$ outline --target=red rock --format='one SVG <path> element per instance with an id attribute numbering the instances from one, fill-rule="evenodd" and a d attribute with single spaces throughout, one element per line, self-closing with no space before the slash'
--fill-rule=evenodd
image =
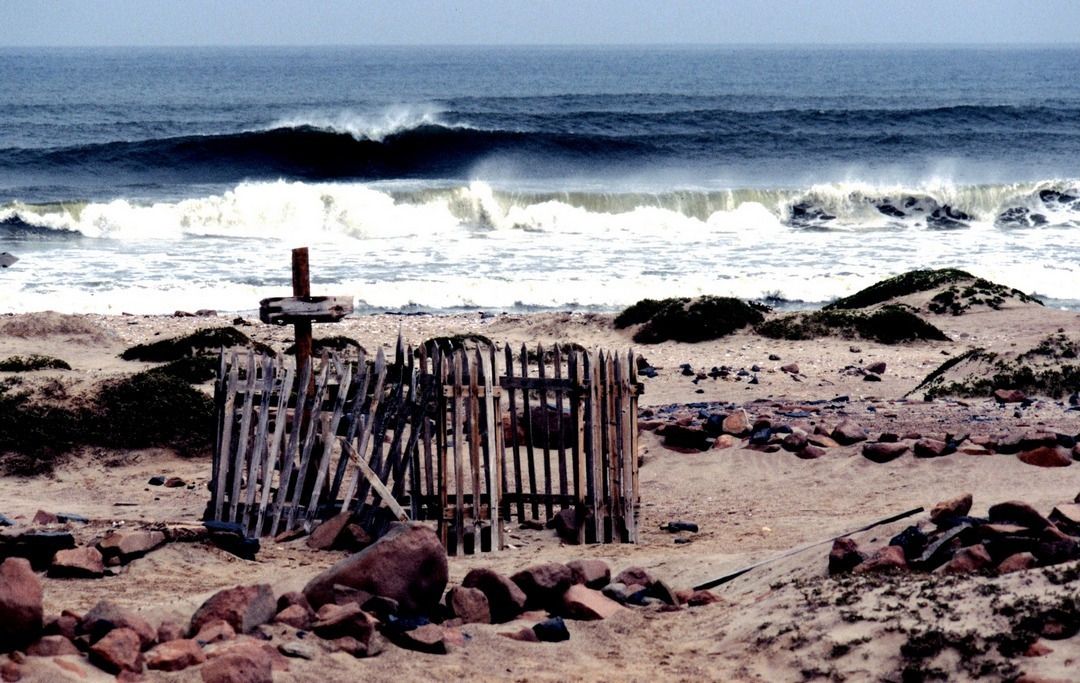
<path id="1" fill-rule="evenodd" d="M 563 613 L 570 618 L 584 620 L 597 620 L 607 618 L 617 613 L 624 608 L 618 603 L 605 596 L 599 591 L 588 588 L 580 584 L 575 584 L 568 589 L 562 597 L 563 605 Z"/>
<path id="2" fill-rule="evenodd" d="M 1076 532 L 1080 532 L 1080 504 L 1076 503 L 1067 503 L 1056 506 L 1052 511 L 1048 519 L 1060 528 L 1067 530 L 1075 535 Z"/>
<path id="3" fill-rule="evenodd" d="M 21 680 L 22 674 L 20 666 L 14 661 L 9 660 L 0 663 L 0 679 L 6 683 L 14 683 Z"/>
<path id="4" fill-rule="evenodd" d="M 1033 554 L 1029 552 L 1022 552 L 1013 554 L 1006 558 L 998 565 L 997 570 L 998 574 L 1004 574 L 1027 570 L 1037 566 L 1037 561 Z"/>
<path id="5" fill-rule="evenodd" d="M 898 546 L 893 546 L 889 545 L 879 549 L 865 561 L 853 569 L 857 573 L 872 573 L 906 569 L 907 565 L 903 550 Z"/>
<path id="6" fill-rule="evenodd" d="M 448 569 L 446 552 L 437 535 L 427 526 L 417 523 L 409 524 L 395 523 L 387 533 L 367 548 L 341 561 L 312 579 L 303 591 L 313 607 L 317 607 L 333 601 L 333 586 L 339 584 L 367 591 L 375 595 L 397 600 L 403 614 L 428 614 L 434 610 L 442 596 L 448 580 Z"/>
<path id="7" fill-rule="evenodd" d="M 540 642 L 539 638 L 531 628 L 524 628 L 520 630 L 512 632 L 502 632 L 500 635 L 509 639 L 524 642 L 532 642 L 536 643 Z"/>
<path id="8" fill-rule="evenodd" d="M 959 451 L 966 455 L 981 456 L 990 455 L 994 452 L 982 445 L 972 444 L 966 444 L 960 447 Z"/>
<path id="9" fill-rule="evenodd" d="M 290 667 L 289 659 L 282 654 L 272 643 L 254 638 L 246 635 L 240 635 L 235 640 L 223 642 L 211 645 L 203 650 L 208 660 L 212 661 L 216 659 L 236 654 L 249 655 L 253 658 L 265 658 L 269 660 L 272 671 L 289 671 Z"/>
<path id="10" fill-rule="evenodd" d="M 1048 447 L 1044 446 L 1024 451 L 1018 454 L 1018 459 L 1023 462 L 1030 465 L 1042 467 L 1066 467 L 1072 465 L 1072 459 L 1068 450 L 1059 446 Z"/>
<path id="11" fill-rule="evenodd" d="M 34 525 L 43 525 L 58 524 L 58 518 L 56 514 L 39 509 L 35 514 L 31 522 Z"/>
<path id="12" fill-rule="evenodd" d="M 0 563 L 0 651 L 9 651 L 20 648 L 37 639 L 43 628 L 43 592 L 41 582 L 33 571 L 28 560 L 21 558 L 9 558 Z"/>
<path id="13" fill-rule="evenodd" d="M 446 654 L 449 650 L 445 631 L 441 625 L 429 623 L 408 631 L 394 633 L 393 642 L 403 648 L 429 654 Z"/>
<path id="14" fill-rule="evenodd" d="M 201 605 L 192 617 L 188 633 L 198 633 L 202 626 L 218 618 L 229 623 L 237 633 L 247 633 L 272 619 L 276 612 L 276 604 L 271 587 L 267 583 L 249 586 L 238 586 L 220 591 L 212 596 Z"/>
<path id="15" fill-rule="evenodd" d="M 144 656 L 145 664 L 148 669 L 168 671 L 179 671 L 195 665 L 204 663 L 207 659 L 200 646 L 195 640 L 187 639 L 178 639 L 164 642 L 148 650 Z"/>
<path id="16" fill-rule="evenodd" d="M 724 417 L 722 424 L 722 429 L 725 434 L 736 436 L 743 436 L 751 432 L 753 421 L 745 409 L 738 409 Z"/>
<path id="17" fill-rule="evenodd" d="M 59 616 L 45 624 L 44 633 L 47 635 L 61 635 L 73 641 L 79 634 L 78 630 L 81 622 L 81 617 L 65 609 Z"/>
<path id="18" fill-rule="evenodd" d="M 950 518 L 966 516 L 970 511 L 973 503 L 973 496 L 968 492 L 957 497 L 936 503 L 929 512 L 931 521 L 936 523 Z"/>
<path id="19" fill-rule="evenodd" d="M 133 531 L 112 531 L 96 544 L 98 549 L 106 559 L 116 557 L 125 563 L 141 557 L 165 544 L 166 540 L 164 533 L 159 531 L 145 530 L 137 530 Z"/>
<path id="20" fill-rule="evenodd" d="M 95 547 L 81 547 L 72 549 L 57 551 L 54 557 L 48 573 L 51 578 L 101 578 L 104 574 L 104 567 L 102 555 Z"/>
<path id="21" fill-rule="evenodd" d="M 988 513 L 989 520 L 994 523 L 1016 523 L 1037 530 L 1052 526 L 1051 522 L 1029 505 L 1021 501 L 1010 501 L 990 506 Z"/>
<path id="22" fill-rule="evenodd" d="M 826 435 L 820 434 L 809 435 L 807 440 L 809 444 L 821 448 L 835 448 L 841 446 L 837 441 Z"/>
<path id="23" fill-rule="evenodd" d="M 311 625 L 311 630 L 321 637 L 328 639 L 347 637 L 354 638 L 361 642 L 369 641 L 374 631 L 375 623 L 373 619 L 358 606 L 354 604 L 343 606 L 328 604 L 320 608 L 316 615 L 315 621 Z"/>
<path id="24" fill-rule="evenodd" d="M 313 615 L 309 609 L 305 609 L 302 605 L 291 605 L 277 613 L 274 619 L 275 622 L 289 625 L 295 628 L 305 630 L 309 628 Z"/>
<path id="25" fill-rule="evenodd" d="M 270 657 L 263 652 L 251 648 L 217 657 L 202 666 L 200 672 L 204 683 L 273 683 L 272 663 Z"/>
<path id="26" fill-rule="evenodd" d="M 915 457 L 928 458 L 940 457 L 947 454 L 948 446 L 947 442 L 929 438 L 924 438 L 917 441 L 914 445 L 913 449 Z"/>
<path id="27" fill-rule="evenodd" d="M 967 547 L 963 548 L 956 552 L 951 560 L 945 564 L 942 571 L 946 573 L 959 573 L 963 574 L 975 572 L 992 565 L 992 559 L 982 543 Z"/>
<path id="28" fill-rule="evenodd" d="M 1001 403 L 1016 403 L 1023 402 L 1027 397 L 1021 390 L 998 389 L 993 392 L 994 398 Z"/>
<path id="29" fill-rule="evenodd" d="M 651 586 L 655 582 L 655 578 L 646 570 L 640 567 L 630 567 L 623 570 L 614 578 L 613 582 L 622 583 L 628 586 L 636 584 L 645 587 Z"/>
<path id="30" fill-rule="evenodd" d="M 829 575 L 835 575 L 849 572 L 862 563 L 865 559 L 865 555 L 859 551 L 857 543 L 854 539 L 846 538 L 840 538 L 835 540 L 829 555 Z"/>
<path id="31" fill-rule="evenodd" d="M 827 455 L 827 451 L 823 448 L 810 444 L 808 444 L 794 454 L 801 459 L 817 459 Z"/>
<path id="32" fill-rule="evenodd" d="M 487 596 L 477 588 L 467 588 L 460 585 L 451 589 L 447 595 L 447 606 L 451 609 L 452 613 L 461 619 L 463 623 L 491 623 L 491 614 Z"/>
<path id="33" fill-rule="evenodd" d="M 737 442 L 736 438 L 728 434 L 721 434 L 714 440 L 713 448 L 719 450 L 731 448 L 735 446 Z"/>
<path id="34" fill-rule="evenodd" d="M 89 652 L 90 661 L 100 668 L 114 674 L 124 671 L 141 672 L 143 667 L 140 638 L 138 633 L 128 627 L 120 627 L 110 631 L 92 646 Z"/>
<path id="35" fill-rule="evenodd" d="M 175 622 L 171 621 L 164 621 L 159 626 L 157 630 L 157 643 L 163 643 L 184 638 L 184 628 Z"/>
<path id="36" fill-rule="evenodd" d="M 611 569 L 605 561 L 597 559 L 582 559 L 568 562 L 566 566 L 570 569 L 573 575 L 573 583 L 582 584 L 590 588 L 599 589 L 611 582 Z"/>
<path id="37" fill-rule="evenodd" d="M 803 449 L 807 446 L 808 442 L 807 436 L 805 432 L 801 430 L 793 430 L 792 432 L 784 436 L 781 443 L 783 449 L 793 452 L 797 452 Z"/>
<path id="38" fill-rule="evenodd" d="M 849 445 L 867 440 L 868 436 L 866 432 L 861 426 L 854 422 L 849 420 L 845 420 L 835 427 L 830 436 L 833 440 L 842 445 Z"/>
<path id="39" fill-rule="evenodd" d="M 557 605 L 562 595 L 573 583 L 573 572 L 563 564 L 551 562 L 531 566 L 512 575 L 511 580 L 518 585 L 526 595 L 528 606 L 550 609 Z"/>
<path id="40" fill-rule="evenodd" d="M 524 610 L 527 598 L 525 594 L 515 582 L 488 568 L 478 568 L 470 571 L 463 579 L 462 586 L 470 588 L 476 588 L 482 591 L 488 599 L 492 623 L 501 623 L 512 620 Z"/>
<path id="41" fill-rule="evenodd" d="M 163 485 L 167 488 L 178 488 L 186 486 L 187 482 L 179 477 L 174 476 L 167 478 Z"/>
<path id="42" fill-rule="evenodd" d="M 66 637 L 61 635 L 48 635 L 41 638 L 26 649 L 26 654 L 30 656 L 46 657 L 61 656 L 72 654 L 79 654 L 79 651 L 72 641 Z"/>
<path id="43" fill-rule="evenodd" d="M 131 629 L 139 636 L 141 649 L 145 649 L 154 643 L 157 635 L 156 630 L 144 619 L 132 611 L 120 607 L 108 601 L 100 601 L 84 616 L 79 628 L 81 634 L 97 633 L 112 626 Z"/>
<path id="44" fill-rule="evenodd" d="M 798 363 L 790 363 L 784 365 L 779 368 L 783 372 L 791 374 L 799 374 L 800 370 Z"/>
<path id="45" fill-rule="evenodd" d="M 349 510 L 340 513 L 323 522 L 313 530 L 306 542 L 308 547 L 318 550 L 330 550 L 351 520 L 353 512 Z"/>
<path id="46" fill-rule="evenodd" d="M 202 644 L 209 644 L 229 640 L 236 637 L 236 632 L 232 625 L 223 619 L 214 619 L 203 623 L 198 631 L 192 638 Z"/>
<path id="47" fill-rule="evenodd" d="M 1052 653 L 1054 650 L 1040 640 L 1037 640 L 1026 649 L 1022 656 L 1031 658 L 1044 656 Z"/>
<path id="48" fill-rule="evenodd" d="M 680 596 L 680 601 L 690 607 L 694 607 L 703 606 L 716 603 L 721 602 L 721 598 L 714 593 L 708 590 L 696 590 L 684 597 Z"/>
<path id="49" fill-rule="evenodd" d="M 888 463 L 900 457 L 908 451 L 909 447 L 903 443 L 892 443 L 874 442 L 864 444 L 862 448 L 862 455 L 873 462 L 880 464 Z"/>

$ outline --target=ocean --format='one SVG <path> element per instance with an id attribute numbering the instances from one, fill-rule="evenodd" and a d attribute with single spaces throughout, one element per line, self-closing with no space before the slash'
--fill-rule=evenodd
<path id="1" fill-rule="evenodd" d="M 1080 310 L 1080 48 L 558 48 L 342 48 L 0 49 L 0 249 L 21 259 L 0 273 L 0 312 L 170 313 L 175 310 L 251 311 L 262 297 L 290 295 L 289 249 L 310 246 L 313 294 L 354 295 L 360 311 L 614 310 L 645 297 L 731 295 L 811 308 L 907 269 L 957 267 L 1045 298 L 1052 304 Z"/>

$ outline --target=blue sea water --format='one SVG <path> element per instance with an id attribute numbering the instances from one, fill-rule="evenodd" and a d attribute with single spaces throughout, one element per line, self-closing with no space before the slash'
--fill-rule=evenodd
<path id="1" fill-rule="evenodd" d="M 88 49 L 0 49 L 0 248 L 22 259 L 0 274 L 0 310 L 165 312 L 189 308 L 250 309 L 264 296 L 288 294 L 288 248 L 309 244 L 317 290 L 352 295 L 373 309 L 615 308 L 640 298 L 708 293 L 822 302 L 910 268 L 956 266 L 1075 307 L 1080 294 L 1080 48 L 400 48 Z"/>

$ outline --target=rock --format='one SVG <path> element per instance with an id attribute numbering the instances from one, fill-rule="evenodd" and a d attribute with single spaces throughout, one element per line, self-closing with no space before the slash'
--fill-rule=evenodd
<path id="1" fill-rule="evenodd" d="M 452 587 L 447 594 L 446 603 L 454 615 L 461 619 L 463 623 L 491 623 L 491 612 L 487 597 L 482 591 L 476 588 L 469 588 L 462 586 Z"/>
<path id="2" fill-rule="evenodd" d="M 687 426 L 675 424 L 670 424 L 664 430 L 663 434 L 665 447 L 675 450 L 700 451 L 707 450 L 711 445 L 708 440 L 708 435 L 703 427 L 691 425 Z"/>
<path id="3" fill-rule="evenodd" d="M 1032 657 L 1041 657 L 1052 653 L 1054 650 L 1041 641 L 1034 641 L 1024 652 L 1022 656 L 1031 658 Z"/>
<path id="4" fill-rule="evenodd" d="M 566 543 L 577 544 L 579 539 L 579 533 L 587 517 L 588 512 L 584 506 L 570 508 L 565 508 L 559 511 L 550 522 L 552 526 L 561 540 Z"/>
<path id="5" fill-rule="evenodd" d="M 38 638 L 43 628 L 43 589 L 40 581 L 32 569 L 28 560 L 21 558 L 9 558 L 0 563 L 0 653 L 20 648 Z"/>
<path id="6" fill-rule="evenodd" d="M 308 537 L 306 543 L 309 548 L 320 550 L 329 550 L 333 548 L 338 538 L 352 519 L 352 510 L 339 513 L 317 526 Z"/>
<path id="7" fill-rule="evenodd" d="M 212 596 L 201 605 L 192 617 L 189 632 L 193 634 L 198 633 L 202 626 L 216 619 L 223 619 L 239 633 L 247 633 L 272 619 L 276 612 L 276 603 L 269 583 L 249 586 L 238 586 L 220 591 Z"/>
<path id="8" fill-rule="evenodd" d="M 1072 459 L 1069 451 L 1061 446 L 1055 446 L 1051 447 L 1044 446 L 1024 451 L 1018 454 L 1018 459 L 1023 462 L 1030 465 L 1042 467 L 1066 467 L 1072 465 Z"/>
<path id="9" fill-rule="evenodd" d="M 1038 543 L 1033 552 L 1040 565 L 1044 566 L 1065 563 L 1080 559 L 1080 542 L 1069 539 Z"/>
<path id="10" fill-rule="evenodd" d="M 882 381 L 880 376 L 872 373 L 867 374 L 863 375 L 863 381 L 868 382 L 880 382 Z"/>
<path id="11" fill-rule="evenodd" d="M 31 521 L 31 524 L 36 525 L 47 525 L 59 523 L 58 517 L 53 513 L 48 512 L 44 510 L 38 509 Z"/>
<path id="12" fill-rule="evenodd" d="M 614 578 L 614 582 L 622 583 L 628 586 L 635 585 L 639 585 L 645 587 L 651 586 L 656 580 L 648 571 L 640 567 L 630 567 L 623 570 Z"/>
<path id="13" fill-rule="evenodd" d="M 204 683 L 273 683 L 272 660 L 268 654 L 255 648 L 244 648 L 215 658 L 201 667 L 200 673 Z"/>
<path id="14" fill-rule="evenodd" d="M 602 594 L 621 604 L 625 604 L 630 601 L 633 593 L 639 592 L 644 592 L 644 587 L 635 584 L 632 588 L 621 582 L 611 582 L 601 590 Z"/>
<path id="15" fill-rule="evenodd" d="M 223 619 L 217 618 L 204 623 L 199 630 L 192 638 L 201 644 L 207 645 L 234 639 L 236 636 L 236 631 L 231 624 Z"/>
<path id="16" fill-rule="evenodd" d="M 1061 529 L 1073 535 L 1080 535 L 1080 504 L 1076 503 L 1067 503 L 1056 506 L 1052 511 L 1048 519 Z"/>
<path id="17" fill-rule="evenodd" d="M 41 638 L 26 648 L 26 654 L 30 656 L 46 657 L 72 655 L 77 655 L 81 653 L 71 640 L 62 635 L 48 635 Z"/>
<path id="18" fill-rule="evenodd" d="M 648 597 L 657 599 L 668 605 L 674 606 L 678 606 L 680 603 L 677 593 L 670 588 L 663 580 L 657 580 L 647 588 L 647 593 Z"/>
<path id="19" fill-rule="evenodd" d="M 158 632 L 142 617 L 130 610 L 120 607 L 109 601 L 105 600 L 97 603 L 83 618 L 79 628 L 79 633 L 89 635 L 94 639 L 115 628 L 127 628 L 136 633 L 139 637 L 141 649 L 145 649 L 154 644 Z"/>
<path id="20" fill-rule="evenodd" d="M 147 668 L 152 670 L 173 671 L 179 671 L 205 662 L 207 658 L 196 641 L 188 639 L 178 639 L 162 643 L 145 652 L 144 659 Z"/>
<path id="21" fill-rule="evenodd" d="M 823 448 L 811 444 L 808 444 L 794 454 L 801 459 L 817 459 L 827 455 L 827 451 Z"/>
<path id="22" fill-rule="evenodd" d="M 298 591 L 291 591 L 282 594 L 277 601 L 277 610 L 280 611 L 292 605 L 300 605 L 313 612 L 312 607 L 304 594 Z"/>
<path id="23" fill-rule="evenodd" d="M 574 584 L 581 584 L 594 589 L 601 589 L 611 581 L 611 569 L 605 561 L 597 559 L 583 559 L 568 562 L 567 567 L 572 571 Z"/>
<path id="24" fill-rule="evenodd" d="M 699 526 L 693 522 L 679 520 L 675 520 L 662 525 L 661 528 L 666 530 L 670 533 L 688 532 L 695 533 L 699 532 Z"/>
<path id="25" fill-rule="evenodd" d="M 48 573 L 51 578 L 99 578 L 104 576 L 104 567 L 102 555 L 95 547 L 82 547 L 73 549 L 57 551 Z"/>
<path id="26" fill-rule="evenodd" d="M 182 478 L 173 476 L 166 479 L 164 483 L 164 487 L 169 488 L 180 488 L 186 486 L 187 482 Z"/>
<path id="27" fill-rule="evenodd" d="M 173 621 L 163 621 L 159 626 L 156 634 L 158 643 L 163 643 L 183 638 L 185 632 L 183 627 L 179 624 Z"/>
<path id="28" fill-rule="evenodd" d="M 736 438 L 728 434 L 722 434 L 714 440 L 713 448 L 719 450 L 731 448 L 735 446 L 737 442 Z"/>
<path id="29" fill-rule="evenodd" d="M 1029 505 L 1021 501 L 1010 501 L 991 506 L 988 512 L 989 520 L 994 523 L 1016 523 L 1037 530 L 1052 526 L 1051 522 Z"/>
<path id="30" fill-rule="evenodd" d="M 1028 397 L 1020 390 L 996 389 L 993 393 L 994 398 L 1000 403 L 1019 403 L 1024 401 Z"/>
<path id="31" fill-rule="evenodd" d="M 955 450 L 950 448 L 946 442 L 929 438 L 924 438 L 917 441 L 913 447 L 914 455 L 920 458 L 927 458 L 940 457 L 946 455 Z"/>
<path id="32" fill-rule="evenodd" d="M 722 430 L 724 433 L 739 437 L 749 434 L 753 425 L 753 421 L 745 409 L 739 409 L 730 413 L 723 419 L 722 426 Z"/>
<path id="33" fill-rule="evenodd" d="M 148 481 L 148 485 L 155 486 L 162 486 L 165 482 L 166 478 L 160 475 L 156 475 L 151 477 Z"/>
<path id="34" fill-rule="evenodd" d="M 932 522 L 936 524 L 949 520 L 965 516 L 970 512 L 973 501 L 973 497 L 971 493 L 966 493 L 954 498 L 936 503 L 932 508 L 929 514 Z"/>
<path id="35" fill-rule="evenodd" d="M 511 579 L 526 594 L 528 607 L 550 609 L 559 604 L 561 596 L 573 583 L 573 572 L 563 564 L 557 563 L 545 563 L 531 566 L 512 575 Z"/>
<path id="36" fill-rule="evenodd" d="M 49 568 L 57 551 L 74 548 L 76 544 L 73 535 L 70 531 L 33 529 L 19 533 L 14 531 L 0 538 L 0 551 L 6 557 L 21 557 L 29 560 L 34 571 L 42 571 Z"/>
<path id="37" fill-rule="evenodd" d="M 554 617 L 535 624 L 531 630 L 538 642 L 560 642 L 569 640 L 570 636 L 569 632 L 562 618 L 558 617 Z"/>
<path id="38" fill-rule="evenodd" d="M 830 437 L 826 435 L 817 434 L 813 434 L 808 436 L 807 440 L 808 444 L 821 448 L 835 448 L 840 446 L 840 444 Z"/>
<path id="39" fill-rule="evenodd" d="M 527 598 L 525 594 L 518 585 L 506 577 L 490 569 L 484 568 L 478 568 L 470 571 L 463 579 L 462 586 L 469 588 L 476 588 L 483 592 L 488 600 L 492 623 L 502 623 L 512 620 L 524 610 Z"/>
<path id="40" fill-rule="evenodd" d="M 431 654 L 446 654 L 449 650 L 445 631 L 442 626 L 432 623 L 428 623 L 411 630 L 395 632 L 391 639 L 397 645 L 406 649 Z"/>
<path id="41" fill-rule="evenodd" d="M 287 657 L 298 658 L 308 660 L 314 660 L 318 655 L 318 650 L 312 643 L 296 639 L 286 641 L 278 645 L 278 651 Z"/>
<path id="42" fill-rule="evenodd" d="M 992 559 L 982 543 L 960 549 L 949 562 L 945 564 L 942 571 L 946 573 L 961 573 L 966 574 L 981 570 L 992 565 Z"/>
<path id="43" fill-rule="evenodd" d="M 116 557 L 120 558 L 121 562 L 126 563 L 141 557 L 165 544 L 166 540 L 164 533 L 159 531 L 143 530 L 136 530 L 132 531 L 113 531 L 109 533 L 97 544 L 97 548 L 105 559 Z"/>
<path id="44" fill-rule="evenodd" d="M 878 550 L 854 569 L 855 573 L 873 573 L 907 569 L 907 564 L 903 549 L 897 546 L 884 546 Z"/>
<path id="45" fill-rule="evenodd" d="M 862 448 L 862 455 L 868 459 L 876 463 L 881 464 L 887 463 L 898 458 L 908 451 L 908 444 L 900 443 L 889 443 L 876 442 L 864 444 Z"/>
<path id="46" fill-rule="evenodd" d="M 925 550 L 929 542 L 927 535 L 922 532 L 919 527 L 914 525 L 906 528 L 900 533 L 891 538 L 888 545 L 900 547 L 903 550 L 906 560 L 910 562 L 920 557 Z"/>
<path id="47" fill-rule="evenodd" d="M 313 606 L 320 606 L 333 601 L 333 585 L 339 584 L 363 590 L 398 601 L 402 612 L 408 614 L 426 614 L 432 612 L 442 596 L 448 580 L 448 569 L 446 552 L 435 532 L 423 524 L 394 523 L 386 534 L 365 549 L 344 559 L 317 576 L 308 583 L 303 592 Z"/>
<path id="48" fill-rule="evenodd" d="M 801 430 L 794 430 L 784 437 L 781 444 L 784 449 L 791 452 L 797 452 L 801 450 L 807 445 L 808 441 L 806 433 Z"/>
<path id="49" fill-rule="evenodd" d="M 867 440 L 868 436 L 866 432 L 861 426 L 854 422 L 849 420 L 845 420 L 835 427 L 830 436 L 835 441 L 841 445 L 849 445 Z"/>
<path id="50" fill-rule="evenodd" d="M 854 539 L 846 538 L 835 539 L 829 555 L 829 561 L 828 570 L 830 575 L 835 575 L 847 573 L 851 571 L 865 560 L 865 555 L 859 551 L 857 543 Z"/>
<path id="51" fill-rule="evenodd" d="M 617 602 L 607 597 L 599 591 L 588 588 L 580 584 L 575 584 L 568 589 L 562 597 L 562 613 L 571 618 L 582 620 L 596 620 L 608 618 L 624 608 Z"/>
<path id="52" fill-rule="evenodd" d="M 99 640 L 90 649 L 89 654 L 90 662 L 109 673 L 118 674 L 123 671 L 141 672 L 143 667 L 140 636 L 132 629 L 125 627 L 120 627 L 110 631 Z"/>
<path id="53" fill-rule="evenodd" d="M 328 604 L 320 608 L 310 629 L 322 638 L 333 639 L 344 637 L 354 638 L 362 643 L 370 642 L 375 630 L 375 621 L 358 606 L 354 604 L 343 606 Z"/>
<path id="54" fill-rule="evenodd" d="M 309 628 L 313 615 L 310 609 L 298 604 L 288 606 L 276 614 L 274 618 L 274 622 L 288 625 L 298 629 L 305 630 Z"/>
<path id="55" fill-rule="evenodd" d="M 886 370 L 887 366 L 886 362 L 880 361 L 866 366 L 866 371 L 879 375 L 883 374 Z"/>
<path id="56" fill-rule="evenodd" d="M 698 607 L 721 602 L 721 598 L 714 593 L 708 590 L 697 590 L 689 592 L 687 596 L 680 596 L 680 601 L 690 607 Z"/>
<path id="57" fill-rule="evenodd" d="M 6 683 L 14 683 L 22 679 L 22 673 L 21 668 L 17 662 L 10 660 L 0 663 L 0 679 Z"/>
<path id="58" fill-rule="evenodd" d="M 781 366 L 780 369 L 783 372 L 795 375 L 800 373 L 800 369 L 798 363 L 790 363 Z"/>
<path id="59" fill-rule="evenodd" d="M 1000 562 L 997 567 L 997 574 L 1004 574 L 1027 570 L 1037 566 L 1037 561 L 1033 554 L 1029 552 L 1021 552 L 1009 556 Z"/>

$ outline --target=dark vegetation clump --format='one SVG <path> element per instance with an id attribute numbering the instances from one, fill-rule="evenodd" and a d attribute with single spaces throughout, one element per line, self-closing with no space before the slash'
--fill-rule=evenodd
<path id="1" fill-rule="evenodd" d="M 758 308 L 738 299 L 727 297 L 704 296 L 696 299 L 674 298 L 660 301 L 644 300 L 635 304 L 616 317 L 615 324 L 619 327 L 643 323 L 642 327 L 633 336 L 634 342 L 649 344 L 671 340 L 692 343 L 720 338 L 747 326 L 759 323 L 764 319 Z"/>
<path id="2" fill-rule="evenodd" d="M 1007 299 L 1014 298 L 1026 303 L 1032 303 L 1043 305 L 1041 301 L 1016 289 L 1010 288 L 979 278 L 961 288 L 955 284 L 941 291 L 932 298 L 928 305 L 930 312 L 938 314 L 950 313 L 955 316 L 961 315 L 975 306 L 984 305 L 998 311 Z"/>
<path id="3" fill-rule="evenodd" d="M 313 354 L 318 355 L 324 350 L 328 350 L 342 352 L 352 349 L 358 352 L 366 352 L 362 345 L 356 340 L 347 336 L 341 335 L 336 335 L 312 340 L 312 350 Z M 296 351 L 296 345 L 292 344 L 283 352 L 287 355 L 295 355 Z"/>
<path id="4" fill-rule="evenodd" d="M 167 376 L 176 378 L 192 384 L 201 384 L 215 378 L 220 365 L 220 360 L 217 356 L 205 355 L 200 355 L 181 358 L 161 366 L 150 369 L 147 373 Z"/>
<path id="5" fill-rule="evenodd" d="M 29 356 L 12 356 L 0 361 L 0 371 L 7 372 L 24 372 L 51 369 L 71 370 L 71 366 L 66 362 L 58 358 L 47 356 L 34 354 Z"/>
<path id="6" fill-rule="evenodd" d="M 973 397 L 987 397 L 1000 388 L 1017 389 L 1027 394 L 1058 398 L 1080 391 L 1080 364 L 1060 361 L 1076 360 L 1079 345 L 1061 334 L 1045 338 L 1032 349 L 1012 357 L 977 348 L 947 360 L 925 378 L 912 392 L 923 390 L 927 400 L 942 396 Z M 957 367 L 969 367 L 967 374 L 954 381 L 947 381 L 946 373 Z"/>
<path id="7" fill-rule="evenodd" d="M 870 313 L 828 310 L 791 314 L 765 322 L 757 326 L 756 331 L 764 336 L 775 339 L 806 340 L 829 336 L 849 338 L 861 337 L 887 344 L 920 340 L 949 341 L 948 337 L 937 327 L 927 322 L 906 307 L 891 304 Z"/>
<path id="8" fill-rule="evenodd" d="M 937 270 L 915 270 L 881 281 L 854 294 L 837 300 L 825 306 L 824 310 L 838 310 L 863 308 L 888 301 L 895 298 L 930 290 L 943 285 L 965 280 L 975 280 L 974 275 L 958 269 L 939 269 Z"/>
<path id="9" fill-rule="evenodd" d="M 73 411 L 31 401 L 31 391 L 21 390 L 18 382 L 6 381 L 0 383 L 0 469 L 8 474 L 33 475 L 49 472 L 53 459 L 71 448 L 79 429 L 80 422 L 79 415 Z"/>
<path id="10" fill-rule="evenodd" d="M 273 355 L 273 350 L 264 344 L 252 340 L 247 335 L 232 327 L 201 329 L 189 335 L 162 340 L 153 343 L 137 345 L 126 350 L 121 355 L 122 359 L 151 362 L 168 362 L 191 356 L 215 353 L 223 347 L 249 347 L 260 353 Z"/>

